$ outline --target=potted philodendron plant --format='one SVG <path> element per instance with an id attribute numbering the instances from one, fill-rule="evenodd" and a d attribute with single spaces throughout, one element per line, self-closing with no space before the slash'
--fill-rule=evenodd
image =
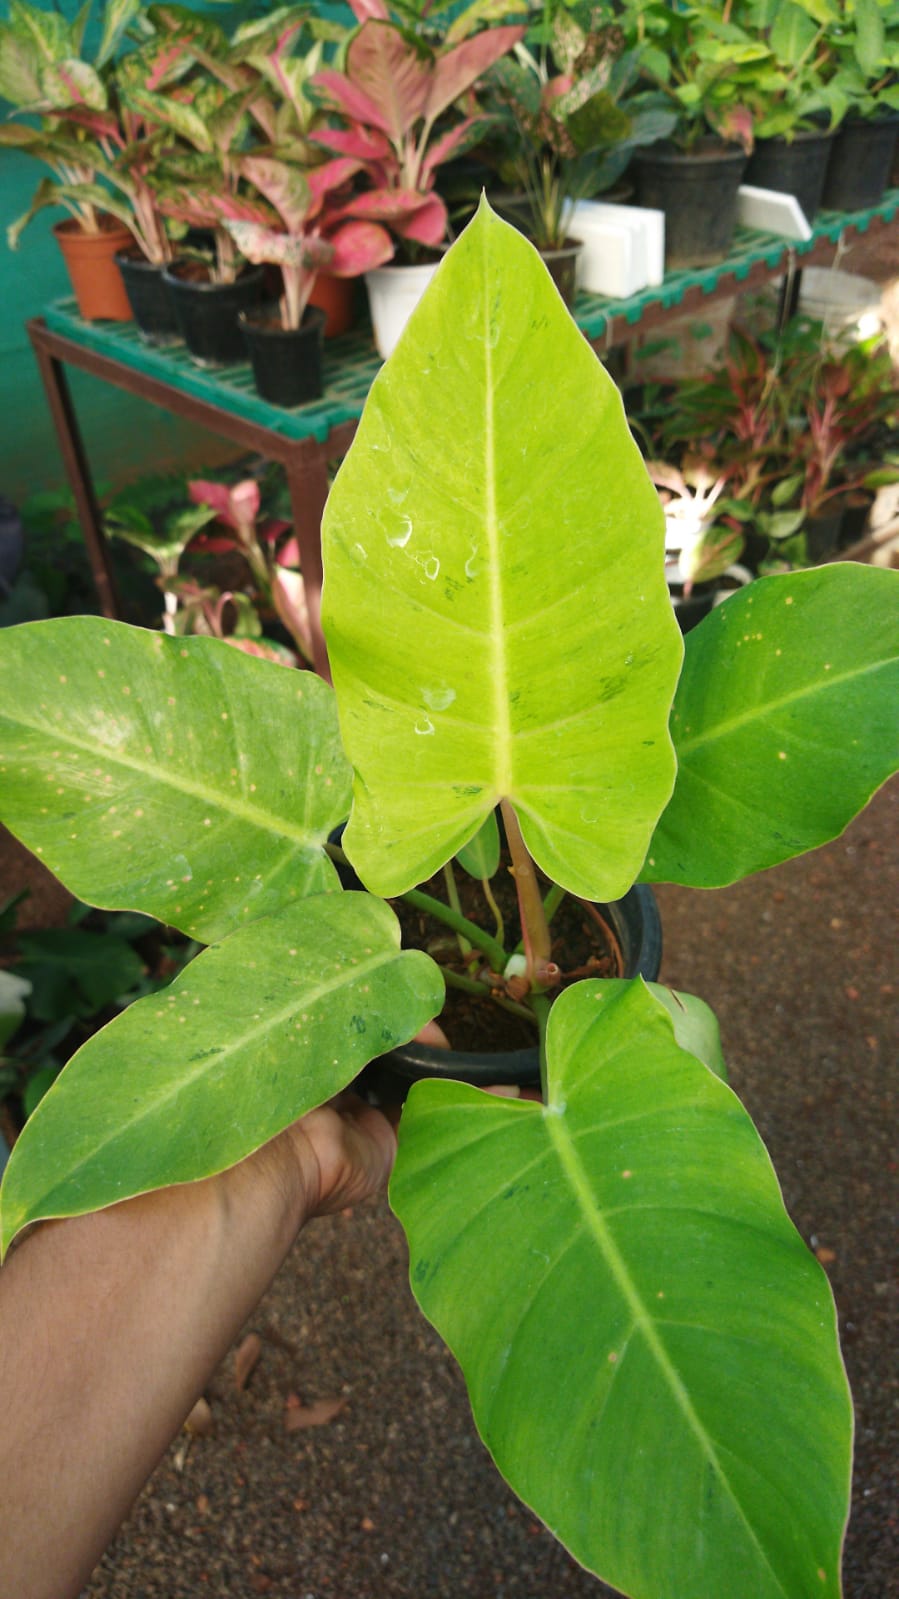
<path id="1" fill-rule="evenodd" d="M 524 33 L 523 25 L 503 26 L 457 38 L 457 42 L 438 44 L 413 36 L 391 19 L 385 0 L 349 0 L 361 25 L 346 47 L 342 71 L 333 66 L 318 72 L 311 85 L 324 107 L 339 115 L 341 125 L 314 130 L 311 139 L 332 152 L 356 160 L 366 184 L 346 209 L 346 216 L 387 223 L 399 242 L 404 261 L 365 274 L 376 345 L 383 358 L 389 356 L 410 313 L 436 269 L 438 248 L 447 240 L 447 207 L 435 189 L 436 170 L 460 151 L 483 123 L 483 114 L 472 114 L 440 130 L 439 120 Z M 477 23 L 477 7 L 471 8 L 472 26 Z"/>
<path id="2" fill-rule="evenodd" d="M 127 140 L 111 96 L 110 77 L 113 57 L 138 7 L 138 0 L 111 0 L 104 6 L 101 34 L 93 61 L 84 59 L 83 43 L 89 8 L 83 8 L 72 22 L 23 0 L 11 0 L 8 19 L 0 24 L 0 95 L 12 103 L 15 116 L 40 119 L 14 122 L 0 128 L 0 145 L 21 150 L 49 167 L 54 175 L 41 180 L 27 212 L 7 228 L 9 247 L 16 248 L 23 230 L 35 215 L 47 207 L 62 207 L 71 214 L 53 229 L 69 271 L 80 312 L 85 318 L 131 319 L 131 310 L 114 256 L 129 245 L 148 221 L 127 203 L 141 188 L 140 180 L 117 160 Z"/>
<path id="3" fill-rule="evenodd" d="M 630 979 L 561 981 L 543 896 L 614 901 L 638 878 L 714 888 L 836 835 L 896 765 L 896 572 L 848 565 L 760 581 L 715 610 L 682 644 L 665 587 L 663 518 L 613 384 L 567 314 L 533 247 L 485 206 L 446 257 L 372 394 L 326 511 L 324 619 L 335 685 L 243 656 L 215 639 L 176 639 L 89 617 L 32 624 L 3 634 L 4 819 L 83 899 L 143 909 L 210 945 L 164 993 L 137 1003 L 82 1048 L 43 1099 L 13 1151 L 0 1200 L 2 1248 L 37 1218 L 79 1213 L 227 1167 L 354 1079 L 365 1062 L 418 1033 L 444 1002 L 444 976 L 429 954 L 403 948 L 390 906 L 480 838 L 502 808 L 523 925 L 519 933 L 438 907 L 440 918 L 484 953 L 482 986 L 530 1011 L 542 1058 L 543 1099 L 504 1099 L 451 1080 L 416 1082 L 403 1110 L 391 1199 L 410 1236 L 412 1288 L 465 1370 L 479 1431 L 509 1481 L 587 1568 L 638 1599 L 836 1599 L 849 1485 L 852 1416 L 828 1281 L 787 1218 L 772 1167 L 745 1111 L 722 1079 L 714 1020 L 703 1004 Z M 342 846 L 366 890 L 341 890 L 329 837 L 350 812 Z"/>
<path id="4" fill-rule="evenodd" d="M 578 241 L 569 237 L 573 205 L 607 190 L 623 173 L 634 149 L 668 135 L 677 119 L 660 92 L 635 90 L 639 67 L 639 51 L 625 51 L 622 29 L 597 8 L 585 4 L 552 13 L 548 5 L 523 42 L 494 66 L 487 78 L 485 103 L 494 116 L 487 126 L 487 143 L 493 163 L 511 191 L 506 205 L 498 195 L 495 206 L 524 231 L 542 254 L 567 304 L 573 303 Z"/>

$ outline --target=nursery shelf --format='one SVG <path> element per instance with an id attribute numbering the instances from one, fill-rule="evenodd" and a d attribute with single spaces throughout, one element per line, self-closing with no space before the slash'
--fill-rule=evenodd
<path id="1" fill-rule="evenodd" d="M 256 394 L 249 364 L 204 371 L 181 348 L 157 350 L 143 343 L 134 324 L 85 322 L 78 316 L 73 300 L 59 301 L 48 308 L 45 316 L 28 324 L 85 539 L 103 615 L 118 616 L 119 606 L 87 457 L 64 370 L 67 364 L 156 404 L 284 465 L 316 642 L 315 665 L 322 671 L 328 666 L 318 623 L 318 600 L 321 586 L 320 523 L 328 489 L 328 462 L 340 458 L 349 446 L 379 364 L 367 326 L 325 344 L 323 397 L 291 411 L 268 404 Z M 817 218 L 809 242 L 789 244 L 777 236 L 739 227 L 730 257 L 712 267 L 672 272 L 660 286 L 623 300 L 580 294 L 573 309 L 585 337 L 601 352 L 629 342 L 637 331 L 655 327 L 716 300 L 782 277 L 792 281 L 805 265 L 826 264 L 852 234 L 891 222 L 899 211 L 899 190 L 892 190 L 871 210 L 854 213 L 824 213 Z"/>

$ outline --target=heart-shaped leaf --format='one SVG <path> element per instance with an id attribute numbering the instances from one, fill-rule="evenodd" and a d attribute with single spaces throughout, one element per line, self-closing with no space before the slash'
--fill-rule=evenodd
<path id="1" fill-rule="evenodd" d="M 679 767 L 674 792 L 654 835 L 642 873 L 644 881 L 670 881 L 698 887 L 719 887 L 836 838 L 899 764 L 899 573 L 841 562 L 824 568 L 762 579 L 729 598 L 690 633 L 671 723 Z"/>
<path id="2" fill-rule="evenodd" d="M 254 659 L 216 639 L 168 637 L 96 618 L 64 618 L 0 631 L 0 812 L 4 821 L 78 897 L 107 908 L 138 909 L 206 943 L 303 895 L 337 886 L 337 876 L 322 847 L 349 809 L 349 774 L 340 746 L 332 691 L 319 678 Z"/>
<path id="3" fill-rule="evenodd" d="M 371 1058 L 412 1037 L 443 1005 L 443 982 L 436 964 L 421 951 L 400 951 L 399 926 L 389 907 L 365 894 L 318 895 L 240 930 L 200 955 L 166 990 L 136 1002 L 78 1050 L 28 1123 L 10 1160 L 0 1198 L 0 1245 L 4 1251 L 19 1229 L 36 1219 L 85 1213 L 151 1189 L 206 1177 L 233 1165 L 302 1115 L 342 1089 Z"/>
<path id="4" fill-rule="evenodd" d="M 446 257 L 372 390 L 360 427 L 330 496 L 323 526 L 324 618 L 345 746 L 358 775 L 345 847 L 365 884 L 389 896 L 425 880 L 468 841 L 503 796 L 513 801 L 527 846 L 545 872 L 564 887 L 593 900 L 614 900 L 631 885 L 674 777 L 667 721 L 682 650 L 663 574 L 663 513 L 626 424 L 619 394 L 570 318 L 534 248 L 485 205 Z"/>
<path id="5" fill-rule="evenodd" d="M 837 1599 L 853 1427 L 828 1281 L 789 1221 L 765 1150 L 741 1104 L 714 1074 L 675 1043 L 670 1015 L 638 982 L 580 983 L 563 994 L 551 1011 L 547 1037 L 548 1105 L 493 1098 L 467 1086 L 432 1081 L 414 1086 L 404 1112 L 390 1199 L 410 1237 L 412 1290 L 463 1366 L 479 1431 L 511 1485 L 584 1565 L 634 1599 Z"/>

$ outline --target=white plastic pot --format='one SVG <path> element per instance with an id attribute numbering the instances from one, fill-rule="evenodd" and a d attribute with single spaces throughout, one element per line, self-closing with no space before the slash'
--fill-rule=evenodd
<path id="1" fill-rule="evenodd" d="M 409 317 L 423 295 L 437 269 L 439 262 L 420 265 L 390 265 L 372 270 L 364 274 L 376 347 L 382 359 L 386 360 L 394 349 Z"/>

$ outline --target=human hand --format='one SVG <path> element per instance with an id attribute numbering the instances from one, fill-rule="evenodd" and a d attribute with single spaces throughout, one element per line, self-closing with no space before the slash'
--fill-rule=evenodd
<path id="1" fill-rule="evenodd" d="M 273 1147 L 282 1159 L 288 1159 L 300 1181 L 303 1219 L 331 1214 L 380 1192 L 385 1187 L 393 1165 L 397 1144 L 394 1128 L 384 1113 L 369 1105 L 349 1090 L 299 1119 L 276 1140 Z"/>

